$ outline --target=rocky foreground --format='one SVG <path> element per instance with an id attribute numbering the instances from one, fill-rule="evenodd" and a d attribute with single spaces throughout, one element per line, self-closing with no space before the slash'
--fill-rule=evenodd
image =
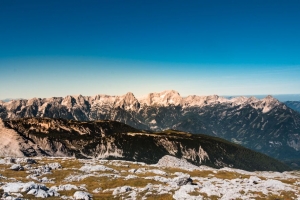
<path id="1" fill-rule="evenodd" d="M 300 199 L 300 171 L 282 172 L 251 172 L 230 168 L 215 169 L 203 166 L 198 167 L 189 163 L 185 159 L 180 159 L 170 156 L 164 156 L 157 164 L 153 165 L 137 162 L 114 160 L 84 159 L 44 157 L 26 158 L 4 158 L 0 159 L 0 194 L 3 199 L 15 199 L 13 200 L 45 198 L 50 199 L 153 199 L 256 199 Z"/>

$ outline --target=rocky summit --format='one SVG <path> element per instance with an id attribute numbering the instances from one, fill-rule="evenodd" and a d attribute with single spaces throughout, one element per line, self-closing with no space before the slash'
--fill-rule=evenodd
<path id="1" fill-rule="evenodd" d="M 158 93 L 151 93 L 144 97 L 138 99 L 130 92 L 122 96 L 97 95 L 93 96 L 84 96 L 80 95 L 63 97 L 40 98 L 12 100 L 8 102 L 0 102 L 0 118 L 7 120 L 28 117 L 38 117 L 61 118 L 71 120 L 85 121 L 102 120 L 112 120 L 121 122 L 129 125 L 135 128 L 145 130 L 160 131 L 172 129 L 193 133 L 200 133 L 222 138 L 288 163 L 291 167 L 300 168 L 300 114 L 271 96 L 261 99 L 242 97 L 226 98 L 215 95 L 207 96 L 200 96 L 192 95 L 185 97 L 181 97 L 179 93 L 173 90 L 169 90 Z"/>

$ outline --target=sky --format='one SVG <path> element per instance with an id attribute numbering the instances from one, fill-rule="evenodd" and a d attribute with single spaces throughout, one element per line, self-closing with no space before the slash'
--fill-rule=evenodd
<path id="1" fill-rule="evenodd" d="M 149 93 L 172 89 L 177 91 L 183 96 L 192 95 L 233 95 L 300 94 L 300 1 L 296 0 L 187 0 L 183 1 L 149 0 L 87 0 L 83 1 L 73 0 L 0 0 L 0 99 L 13 98 L 53 97 L 79 94 L 86 95 L 106 94 L 113 95 L 122 95 L 130 91 L 138 98 Z"/>

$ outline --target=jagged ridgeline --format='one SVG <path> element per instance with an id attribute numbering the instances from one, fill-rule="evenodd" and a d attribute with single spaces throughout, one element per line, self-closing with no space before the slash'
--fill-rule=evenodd
<path id="1" fill-rule="evenodd" d="M 0 134 L 0 140 L 5 142 L 0 143 L 1 152 L 2 156 L 75 156 L 79 158 L 95 158 L 118 159 L 134 161 L 139 161 L 147 163 L 157 163 L 160 158 L 166 155 L 172 155 L 180 158 L 184 158 L 196 165 L 205 165 L 217 168 L 228 167 L 243 169 L 251 171 L 256 170 L 262 170 L 285 171 L 290 168 L 278 161 L 265 155 L 253 151 L 236 144 L 217 138 L 200 134 L 192 134 L 173 130 L 169 130 L 157 132 L 144 131 L 133 128 L 123 123 L 112 121 L 99 121 L 81 122 L 72 120 L 43 118 L 22 118 L 24 119 L 6 120 L 1 123 Z"/>

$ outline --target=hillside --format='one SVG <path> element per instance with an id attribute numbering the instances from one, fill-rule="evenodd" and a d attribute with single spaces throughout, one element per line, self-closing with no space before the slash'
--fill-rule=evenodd
<path id="1" fill-rule="evenodd" d="M 172 155 L 180 158 L 184 158 L 197 165 L 207 165 L 215 168 L 228 167 L 243 169 L 251 171 L 258 170 L 286 171 L 290 169 L 280 162 L 265 155 L 252 151 L 241 146 L 218 138 L 200 134 L 193 134 L 171 130 L 159 132 L 140 131 L 125 124 L 113 121 L 100 121 L 82 122 L 71 120 L 43 118 L 25 118 L 14 120 L 6 120 L 2 126 L 0 134 L 3 140 L 10 138 L 15 145 L 11 146 L 5 145 L 1 147 L 8 152 L 0 156 L 19 156 L 21 151 L 26 156 L 74 156 L 78 158 L 93 158 L 118 159 L 144 162 L 150 164 L 157 163 L 160 158 L 166 155 Z M 18 154 L 14 155 L 9 155 L 9 148 L 18 149 Z M 19 135 L 14 142 L 11 135 Z M 10 134 L 3 135 L 9 130 Z"/>

